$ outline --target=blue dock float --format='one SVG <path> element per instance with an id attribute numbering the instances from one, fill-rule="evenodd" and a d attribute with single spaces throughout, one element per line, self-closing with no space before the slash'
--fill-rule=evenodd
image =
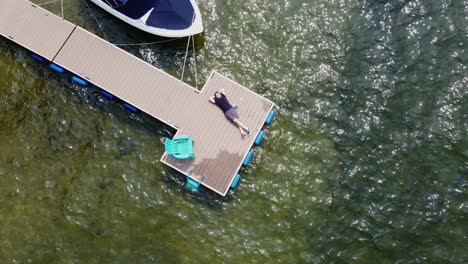
<path id="1" fill-rule="evenodd" d="M 264 137 L 265 133 L 262 129 L 258 134 L 254 142 L 255 145 L 259 145 L 262 141 Z"/>
<path id="2" fill-rule="evenodd" d="M 138 111 L 139 110 L 135 107 L 127 103 L 124 103 L 124 108 L 133 113 L 137 113 Z"/>
<path id="3" fill-rule="evenodd" d="M 85 87 L 89 85 L 89 82 L 79 77 L 74 75 L 72 78 L 72 82 L 76 83 L 77 84 Z"/>
<path id="4" fill-rule="evenodd" d="M 99 94 L 100 94 L 104 97 L 110 100 L 113 100 L 114 98 L 114 97 L 111 93 L 107 92 L 106 91 L 101 89 L 100 91 L 99 89 Z"/>
<path id="5" fill-rule="evenodd" d="M 242 164 L 244 167 L 248 165 L 250 162 L 253 156 L 253 151 L 249 151 L 244 160 Z"/>
<path id="6" fill-rule="evenodd" d="M 64 68 L 63 68 L 60 66 L 54 63 L 50 63 L 49 66 L 50 69 L 58 73 L 63 74 L 65 72 Z"/>
<path id="7" fill-rule="evenodd" d="M 235 189 L 237 186 L 241 178 L 240 174 L 238 173 L 235 177 L 230 187 L 231 189 Z"/>
<path id="8" fill-rule="evenodd" d="M 48 62 L 47 59 L 46 59 L 39 55 L 35 53 L 31 53 L 31 58 L 32 58 L 36 61 L 40 63 L 44 63 Z"/>
<path id="9" fill-rule="evenodd" d="M 272 110 L 267 117 L 265 123 L 265 125 L 270 125 L 275 117 L 276 115 L 276 111 L 274 110 Z"/>

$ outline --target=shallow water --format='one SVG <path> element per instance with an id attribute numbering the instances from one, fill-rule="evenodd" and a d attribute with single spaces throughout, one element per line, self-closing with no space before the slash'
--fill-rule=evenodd
<path id="1" fill-rule="evenodd" d="M 231 77 L 277 103 L 278 115 L 260 148 L 256 148 L 252 166 L 244 170 L 240 185 L 224 199 L 209 192 L 191 193 L 184 190 L 184 178 L 160 163 L 164 137 L 172 135 L 172 129 L 142 114 L 131 115 L 118 105 L 101 99 L 94 88 L 86 89 L 72 85 L 66 76 L 60 77 L 30 59 L 28 52 L 4 39 L 0 40 L 0 222 L 0 258 L 2 262 L 67 263 L 218 263 L 468 263 L 468 136 L 468 0 L 327 1 L 323 0 L 235 1 L 211 0 L 199 3 L 206 29 L 204 36 L 197 36 L 196 63 L 199 88 L 210 72 L 216 70 Z M 92 13 L 83 1 L 65 1 L 65 18 L 115 43 L 153 42 L 163 40 L 137 32 L 91 5 Z M 179 78 L 182 71 L 186 39 L 157 45 L 125 46 L 127 50 Z M 195 86 L 195 56 L 191 51 L 185 81 Z M 60 4 L 46 5 L 47 10 L 60 14 Z M 96 16 L 102 27 L 101 31 L 92 14 Z"/>

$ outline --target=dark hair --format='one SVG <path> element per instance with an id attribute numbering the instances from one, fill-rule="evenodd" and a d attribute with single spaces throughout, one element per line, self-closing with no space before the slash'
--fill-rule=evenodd
<path id="1" fill-rule="evenodd" d="M 216 91 L 214 94 L 215 98 L 216 96 L 216 94 L 222 94 L 220 92 Z"/>

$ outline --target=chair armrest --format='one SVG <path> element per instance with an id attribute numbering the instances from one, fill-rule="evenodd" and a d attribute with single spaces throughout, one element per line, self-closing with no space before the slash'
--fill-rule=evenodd
<path id="1" fill-rule="evenodd" d="M 173 141 L 185 141 L 191 138 L 186 135 L 180 135 L 182 136 L 178 136 L 178 137 L 173 139 Z"/>
<path id="2" fill-rule="evenodd" d="M 190 155 L 188 154 L 182 154 L 176 153 L 172 155 L 177 159 L 186 159 L 190 158 Z"/>

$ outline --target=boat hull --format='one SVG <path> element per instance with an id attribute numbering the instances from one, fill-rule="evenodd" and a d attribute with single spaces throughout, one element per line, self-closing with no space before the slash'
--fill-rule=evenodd
<path id="1" fill-rule="evenodd" d="M 195 35 L 203 32 L 203 26 L 200 12 L 198 6 L 194 0 L 190 0 L 190 2 L 194 11 L 194 18 L 192 24 L 188 28 L 182 29 L 168 29 L 150 26 L 143 22 L 148 18 L 150 11 L 148 13 L 137 19 L 130 18 L 108 5 L 101 0 L 89 0 L 106 11 L 123 21 L 141 30 L 154 35 L 171 38 L 184 37 Z"/>

